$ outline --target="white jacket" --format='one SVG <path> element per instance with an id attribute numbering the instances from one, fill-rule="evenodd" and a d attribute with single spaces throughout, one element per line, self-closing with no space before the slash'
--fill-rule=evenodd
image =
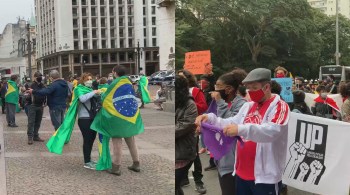
<path id="1" fill-rule="evenodd" d="M 208 114 L 208 120 L 207 122 L 216 126 L 223 128 L 230 124 L 238 124 L 238 135 L 246 139 L 253 141 L 257 143 L 254 169 L 255 179 L 255 183 L 275 184 L 282 180 L 282 177 L 285 166 L 288 136 L 288 124 L 290 112 L 288 105 L 277 95 L 271 103 L 266 112 L 262 120 L 261 124 L 243 124 L 244 120 L 254 102 L 248 102 L 244 104 L 236 116 L 224 119 L 217 117 L 213 113 Z"/>

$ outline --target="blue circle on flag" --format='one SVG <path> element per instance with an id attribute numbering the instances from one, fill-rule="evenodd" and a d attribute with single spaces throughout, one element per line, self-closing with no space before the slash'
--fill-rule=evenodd
<path id="1" fill-rule="evenodd" d="M 117 98 L 121 98 L 113 103 L 115 109 L 122 115 L 126 117 L 133 117 L 137 112 L 138 108 L 138 104 L 135 98 L 134 97 L 135 94 L 132 87 L 127 84 L 125 84 L 118 87 L 113 96 L 113 99 Z"/>

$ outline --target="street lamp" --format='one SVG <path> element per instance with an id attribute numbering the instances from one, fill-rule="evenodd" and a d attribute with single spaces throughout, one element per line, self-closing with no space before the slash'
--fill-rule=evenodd
<path id="1" fill-rule="evenodd" d="M 134 49 L 136 50 L 134 50 L 137 55 L 136 64 L 136 69 L 135 74 L 138 75 L 139 75 L 140 71 L 141 70 L 143 69 L 139 66 L 141 66 L 141 60 L 143 48 L 140 48 L 139 40 L 138 39 L 137 48 Z"/>
<path id="2" fill-rule="evenodd" d="M 26 44 L 27 42 L 28 59 L 28 66 L 29 70 L 28 75 L 31 81 L 32 79 L 32 72 L 31 59 L 32 47 L 32 43 L 34 48 L 35 46 L 35 41 L 36 41 L 35 39 L 31 40 L 30 35 L 30 25 L 28 21 L 27 26 L 27 39 Z"/>

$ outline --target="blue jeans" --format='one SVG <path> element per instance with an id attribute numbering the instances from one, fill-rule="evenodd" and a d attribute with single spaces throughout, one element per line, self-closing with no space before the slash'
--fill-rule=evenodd
<path id="1" fill-rule="evenodd" d="M 66 109 L 62 107 L 57 107 L 55 108 L 50 108 L 49 113 L 50 113 L 51 121 L 55 129 L 55 131 L 58 129 L 63 122 L 64 118 L 64 116 Z"/>

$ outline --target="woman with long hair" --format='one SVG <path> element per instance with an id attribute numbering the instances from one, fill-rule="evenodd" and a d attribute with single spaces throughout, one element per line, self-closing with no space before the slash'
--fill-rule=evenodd
<path id="1" fill-rule="evenodd" d="M 91 153 L 94 141 L 96 137 L 96 131 L 92 130 L 90 127 L 94 119 L 93 109 L 96 105 L 96 100 L 95 96 L 100 94 L 102 92 L 99 90 L 92 90 L 92 75 L 89 73 L 83 73 L 77 86 L 75 90 L 77 90 L 81 88 L 85 88 L 87 92 L 83 95 L 79 96 L 78 117 L 78 125 L 81 131 L 83 138 L 83 146 L 84 164 L 84 168 L 91 169 L 95 169 L 96 164 L 97 163 L 91 160 Z"/>
<path id="2" fill-rule="evenodd" d="M 193 99 L 189 93 L 188 84 L 187 80 L 183 77 L 177 75 L 175 78 L 175 91 L 176 89 L 175 98 L 175 106 L 176 110 L 175 117 L 175 123 L 176 125 L 175 132 L 175 189 L 176 195 L 183 195 L 184 193 L 181 187 L 181 181 L 185 178 L 187 173 L 193 162 L 196 157 L 196 147 L 195 128 L 196 130 L 195 120 L 198 115 L 196 105 Z"/>

